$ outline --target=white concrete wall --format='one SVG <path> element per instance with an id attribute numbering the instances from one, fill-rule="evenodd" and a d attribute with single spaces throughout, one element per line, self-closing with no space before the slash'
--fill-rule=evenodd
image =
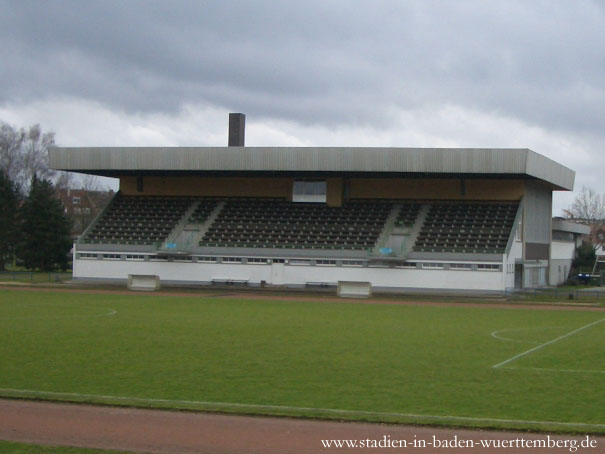
<path id="1" fill-rule="evenodd" d="M 523 201 L 524 205 L 523 224 L 523 238 L 524 242 L 547 244 L 551 241 L 551 236 L 552 230 L 551 226 L 552 214 L 552 189 L 545 187 L 543 184 L 527 181 Z"/>
<path id="2" fill-rule="evenodd" d="M 271 282 L 271 265 L 253 265 L 180 262 L 152 261 L 106 260 L 77 259 L 77 264 L 74 268 L 74 278 L 127 279 L 128 274 L 143 274 L 158 275 L 161 281 L 202 282 L 210 282 L 215 279 L 247 280 L 258 283 L 262 281 Z"/>
<path id="3" fill-rule="evenodd" d="M 513 243 L 511 247 L 507 256 L 505 256 L 504 265 L 504 285 L 505 289 L 514 289 L 515 285 L 515 266 L 516 260 L 522 259 L 523 247 L 523 243 L 519 240 L 513 239 Z"/>
<path id="4" fill-rule="evenodd" d="M 550 268 L 549 281 L 550 285 L 558 285 L 564 283 L 568 276 L 571 268 L 572 260 L 570 259 L 554 259 L 550 261 Z"/>
<path id="5" fill-rule="evenodd" d="M 214 279 L 223 279 L 246 280 L 250 283 L 258 284 L 262 281 L 272 285 L 275 276 L 276 284 L 304 286 L 308 282 L 336 283 L 340 280 L 359 281 L 370 281 L 373 287 L 392 288 L 411 288 L 504 291 L 505 282 L 504 271 L 484 271 L 462 270 L 389 268 L 284 265 L 283 272 L 278 272 L 269 264 L 254 265 L 250 264 L 228 264 L 183 262 L 77 259 L 74 262 L 74 278 L 95 279 L 127 279 L 128 274 L 141 274 L 158 275 L 162 281 L 209 283 Z"/>
<path id="6" fill-rule="evenodd" d="M 551 257 L 549 275 L 549 285 L 558 285 L 563 283 L 567 279 L 575 253 L 575 243 L 570 241 L 553 241 L 551 245 Z"/>
<path id="7" fill-rule="evenodd" d="M 575 246 L 574 242 L 553 241 L 551 247 L 551 259 L 556 260 L 569 260 L 573 259 L 575 250 Z"/>

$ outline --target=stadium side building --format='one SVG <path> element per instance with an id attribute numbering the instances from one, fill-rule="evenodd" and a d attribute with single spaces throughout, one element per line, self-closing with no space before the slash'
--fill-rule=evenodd
<path id="1" fill-rule="evenodd" d="M 529 149 L 451 149 L 323 147 L 227 147 L 177 147 L 51 148 L 50 161 L 53 169 L 119 178 L 120 189 L 112 201 L 80 237 L 74 248 L 74 279 L 125 282 L 129 275 L 158 275 L 164 285 L 239 283 L 254 286 L 331 286 L 340 281 L 369 282 L 374 290 L 408 290 L 501 292 L 514 288 L 548 285 L 552 238 L 552 191 L 573 189 L 575 172 Z"/>

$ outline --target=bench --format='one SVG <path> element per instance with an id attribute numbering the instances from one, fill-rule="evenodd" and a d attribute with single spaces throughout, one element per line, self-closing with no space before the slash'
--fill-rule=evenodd
<path id="1" fill-rule="evenodd" d="M 367 298 L 372 295 L 371 284 L 370 282 L 352 281 L 338 281 L 338 285 L 337 294 L 339 297 L 350 298 Z"/>
<path id="2" fill-rule="evenodd" d="M 229 278 L 217 277 L 219 278 L 212 278 L 211 282 L 213 283 L 211 284 L 220 284 L 231 285 L 240 284 L 247 285 L 249 281 L 249 279 L 245 279 Z"/>
<path id="3" fill-rule="evenodd" d="M 333 287 L 337 287 L 338 284 L 335 282 L 323 282 L 319 281 L 317 282 L 306 282 L 305 285 L 307 287 L 315 287 L 324 288 Z"/>
<path id="4" fill-rule="evenodd" d="M 129 274 L 127 287 L 129 290 L 140 291 L 157 291 L 160 287 L 160 280 L 159 276 L 155 275 L 141 275 Z"/>

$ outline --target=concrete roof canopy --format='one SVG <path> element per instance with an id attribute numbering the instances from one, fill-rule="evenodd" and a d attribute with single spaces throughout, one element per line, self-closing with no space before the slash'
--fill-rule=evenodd
<path id="1" fill-rule="evenodd" d="M 537 179 L 547 183 L 555 190 L 573 190 L 575 172 L 564 166 L 529 149 L 445 148 L 390 148 L 368 147 L 233 147 L 54 147 L 49 150 L 50 165 L 53 169 L 107 176 L 142 174 L 176 174 L 243 173 L 252 175 L 256 173 L 289 174 L 361 174 L 371 176 L 409 177 L 435 175 L 439 176 L 496 177 L 516 177 Z"/>

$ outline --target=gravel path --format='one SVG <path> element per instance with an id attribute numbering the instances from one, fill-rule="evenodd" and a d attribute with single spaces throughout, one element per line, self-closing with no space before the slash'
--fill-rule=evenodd
<path id="1" fill-rule="evenodd" d="M 410 426 L 333 422 L 283 418 L 241 416 L 153 410 L 0 399 L 0 439 L 50 445 L 65 445 L 149 453 L 185 454 L 194 453 L 224 454 L 229 453 L 297 454 L 339 452 L 399 452 L 428 454 L 447 451 L 481 453 L 505 452 L 510 453 L 557 453 L 570 452 L 570 446 L 564 447 L 563 443 L 573 440 L 577 443 L 586 442 L 586 436 L 569 436 Z M 324 448 L 322 440 L 370 440 L 369 444 L 382 442 L 406 440 L 408 448 L 375 449 L 361 448 Z M 481 446 L 445 449 L 434 447 L 434 437 L 442 442 L 478 443 L 482 440 L 506 440 L 513 445 L 507 449 Z M 605 446 L 605 437 L 589 437 L 595 448 L 577 450 L 581 453 L 603 453 Z M 560 443 L 560 448 L 514 447 L 516 442 L 520 447 L 523 439 L 526 445 L 542 439 L 547 444 L 550 437 L 551 443 Z M 426 447 L 420 447 L 421 442 L 427 442 Z"/>

